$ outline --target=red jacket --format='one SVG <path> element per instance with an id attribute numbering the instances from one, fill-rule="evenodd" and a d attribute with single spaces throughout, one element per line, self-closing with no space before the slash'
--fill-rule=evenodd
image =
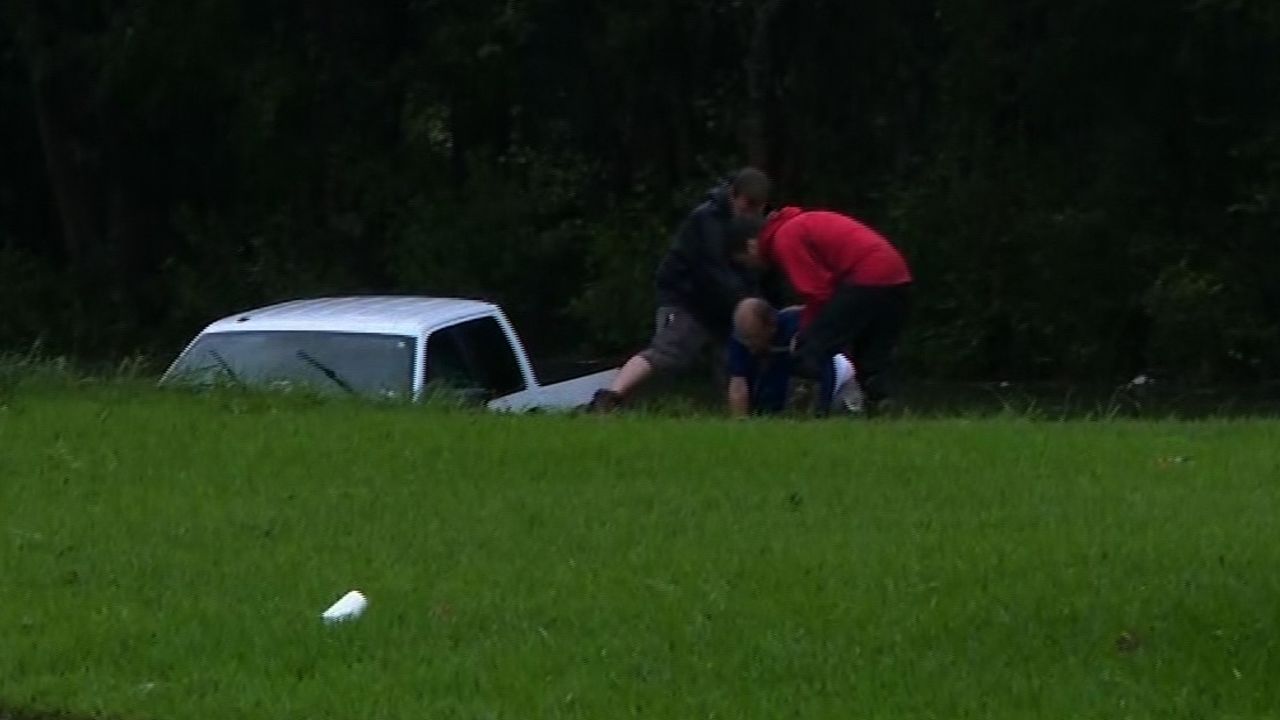
<path id="1" fill-rule="evenodd" d="M 826 211 L 805 211 L 796 207 L 784 207 L 768 219 L 760 235 L 760 251 L 766 260 L 781 267 L 793 287 L 806 303 L 801 326 L 808 326 L 840 285 L 888 286 L 909 283 L 912 277 L 904 258 L 884 237 L 869 227 L 845 215 Z"/>

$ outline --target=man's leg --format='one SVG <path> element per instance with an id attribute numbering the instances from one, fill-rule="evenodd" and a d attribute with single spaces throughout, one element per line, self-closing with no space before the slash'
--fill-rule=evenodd
<path id="1" fill-rule="evenodd" d="M 908 307 L 909 285 L 863 288 L 859 310 L 869 319 L 852 339 L 852 356 L 857 369 L 858 381 L 863 391 L 868 412 L 873 413 L 883 408 L 885 400 L 891 397 L 896 391 L 894 372 L 897 347 L 906 319 Z"/>
<path id="2" fill-rule="evenodd" d="M 624 396 L 628 394 L 635 388 L 647 380 L 654 372 L 653 366 L 643 354 L 637 354 L 628 360 L 620 370 L 610 389 L 619 395 Z"/>
<path id="3" fill-rule="evenodd" d="M 679 307 L 662 307 L 657 311 L 655 332 L 649 347 L 631 358 L 622 368 L 609 389 L 598 391 L 590 404 L 590 409 L 605 412 L 616 409 L 631 392 L 657 373 L 680 372 L 696 363 L 702 350 L 711 339 L 710 334 L 688 313 Z"/>
<path id="4" fill-rule="evenodd" d="M 863 332 L 870 319 L 867 314 L 861 311 L 862 297 L 858 287 L 844 286 L 837 290 L 830 301 L 800 338 L 797 348 L 797 374 L 819 382 L 819 401 L 815 406 L 815 412 L 822 417 L 829 412 L 830 403 L 821 400 L 831 398 L 836 387 L 835 367 L 831 357 L 848 346 L 852 340 Z M 854 364 L 861 370 L 861 366 L 855 357 Z"/>

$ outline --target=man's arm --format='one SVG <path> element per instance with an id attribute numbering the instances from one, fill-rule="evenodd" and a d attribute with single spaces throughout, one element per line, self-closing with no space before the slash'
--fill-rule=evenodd
<path id="1" fill-rule="evenodd" d="M 799 223 L 793 221 L 785 225 L 779 230 L 774 242 L 774 252 L 778 263 L 783 269 L 795 290 L 804 302 L 805 307 L 801 320 L 801 327 L 807 327 L 830 299 L 833 291 L 833 275 L 813 254 L 806 237 L 806 229 Z"/>
<path id="2" fill-rule="evenodd" d="M 750 392 L 746 377 L 731 377 L 728 386 L 728 406 L 730 416 L 734 418 L 744 418 L 750 415 Z"/>
<path id="3" fill-rule="evenodd" d="M 790 285 L 783 271 L 773 265 L 761 274 L 757 282 L 759 294 L 776 307 L 790 306 L 798 302 L 797 294 Z"/>
<path id="4" fill-rule="evenodd" d="M 700 241 L 700 262 L 708 284 L 706 292 L 715 299 L 716 306 L 730 313 L 739 301 L 751 294 L 744 271 L 736 266 L 727 251 L 727 228 L 725 219 L 711 213 L 706 213 L 699 218 L 697 230 Z"/>
<path id="5" fill-rule="evenodd" d="M 729 377 L 727 399 L 730 416 L 737 418 L 742 418 L 748 416 L 750 412 L 750 387 L 747 379 L 752 373 L 754 361 L 747 347 L 739 339 L 734 338 L 729 341 L 726 354 L 727 365 L 726 370 Z"/>

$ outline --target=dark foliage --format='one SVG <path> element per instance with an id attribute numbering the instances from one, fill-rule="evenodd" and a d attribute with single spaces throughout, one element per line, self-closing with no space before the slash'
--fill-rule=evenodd
<path id="1" fill-rule="evenodd" d="M 21 349 L 38 340 L 49 350 L 88 357 L 152 350 L 169 354 L 205 321 L 253 304 L 318 293 L 395 292 L 484 296 L 505 303 L 541 350 L 613 353 L 643 340 L 651 314 L 653 268 L 678 219 L 720 172 L 750 161 L 778 176 L 782 199 L 848 211 L 875 224 L 907 250 L 919 277 L 918 303 L 907 353 L 915 370 L 939 377 L 1106 379 L 1147 369 L 1195 380 L 1275 377 L 1280 362 L 1280 5 L 1271 0 L 996 2 L 985 0 L 730 0 L 586 2 L 582 0 L 405 0 L 383 3 L 217 0 L 0 0 L 0 348 Z"/>

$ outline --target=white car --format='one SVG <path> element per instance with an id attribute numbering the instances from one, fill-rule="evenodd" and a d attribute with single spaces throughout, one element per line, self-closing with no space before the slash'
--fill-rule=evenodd
<path id="1" fill-rule="evenodd" d="M 519 337 L 500 308 L 490 303 L 464 299 L 402 296 L 356 296 L 298 300 L 233 314 L 210 324 L 184 350 L 163 375 L 161 384 L 229 382 L 260 387 L 291 387 L 301 385 L 376 397 L 421 400 L 436 388 L 463 395 L 497 410 L 571 409 L 588 403 L 596 390 L 610 386 L 617 368 L 551 384 L 541 384 Z"/>

